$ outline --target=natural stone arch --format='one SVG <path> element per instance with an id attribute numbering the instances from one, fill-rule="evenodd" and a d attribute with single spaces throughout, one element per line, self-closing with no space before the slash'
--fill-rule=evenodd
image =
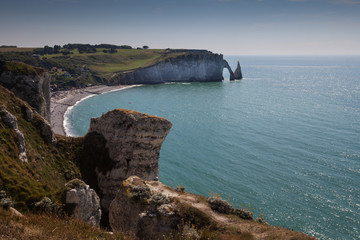
<path id="1" fill-rule="evenodd" d="M 230 80 L 235 80 L 234 72 L 232 70 L 230 66 L 226 60 L 223 60 L 223 68 L 227 68 L 229 72 L 230 76 Z"/>

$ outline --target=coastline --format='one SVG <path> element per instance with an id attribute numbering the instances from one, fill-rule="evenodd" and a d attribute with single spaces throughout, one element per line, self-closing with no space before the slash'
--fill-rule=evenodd
<path id="1" fill-rule="evenodd" d="M 101 94 L 114 91 L 122 90 L 128 88 L 135 87 L 133 86 L 126 85 L 110 86 L 102 85 L 93 86 L 84 88 L 65 91 L 59 91 L 51 93 L 50 114 L 51 112 L 51 128 L 55 133 L 60 135 L 67 136 L 65 130 L 64 123 L 64 119 L 66 111 L 77 103 L 85 98 L 95 95 Z"/>

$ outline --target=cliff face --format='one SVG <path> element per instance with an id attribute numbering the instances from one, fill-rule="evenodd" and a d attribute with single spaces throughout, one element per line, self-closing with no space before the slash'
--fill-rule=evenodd
<path id="1" fill-rule="evenodd" d="M 48 121 L 50 121 L 50 84 L 51 78 L 50 74 L 40 69 L 34 68 L 23 63 L 7 62 L 0 61 L 0 84 L 11 91 L 19 98 L 27 102 L 43 117 Z"/>
<path id="2" fill-rule="evenodd" d="M 152 84 L 168 82 L 210 82 L 223 80 L 222 72 L 225 66 L 224 65 L 223 55 L 219 54 L 215 54 L 207 51 L 202 52 L 190 52 L 187 54 L 165 60 L 155 65 L 130 72 L 121 73 L 112 78 L 113 81 L 121 84 Z"/>
<path id="3" fill-rule="evenodd" d="M 146 180 L 158 180 L 158 164 L 160 148 L 172 125 L 168 120 L 133 111 L 121 109 L 116 109 L 105 114 L 98 118 L 92 118 L 91 121 L 89 132 L 85 137 L 85 145 L 84 154 L 82 158 L 81 167 L 84 180 L 98 191 L 101 199 L 101 204 L 106 212 L 117 191 L 122 181 L 133 175 L 137 175 Z"/>

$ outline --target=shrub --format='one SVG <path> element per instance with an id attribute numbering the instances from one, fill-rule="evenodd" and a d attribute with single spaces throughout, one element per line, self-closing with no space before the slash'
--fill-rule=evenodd
<path id="1" fill-rule="evenodd" d="M 68 190 L 79 188 L 79 187 L 86 186 L 86 185 L 82 180 L 76 179 L 74 179 L 65 184 L 65 186 L 67 189 Z"/>
<path id="2" fill-rule="evenodd" d="M 52 214 L 50 213 L 55 213 L 59 212 L 60 208 L 59 204 L 53 203 L 51 199 L 47 197 L 45 197 L 40 201 L 35 203 L 34 205 L 35 211 L 45 213 Z"/>
<path id="3" fill-rule="evenodd" d="M 265 220 L 263 216 L 260 216 L 256 218 L 255 221 L 263 224 L 267 224 L 268 225 L 267 221 Z"/>
<path id="4" fill-rule="evenodd" d="M 248 220 L 253 220 L 253 215 L 249 210 L 245 210 L 236 208 L 234 210 L 233 208 L 233 213 L 237 216 L 243 219 Z"/>
<path id="5" fill-rule="evenodd" d="M 175 191 L 182 193 L 186 192 L 185 191 L 185 186 L 180 186 L 182 185 L 178 186 L 175 188 Z"/>
<path id="6" fill-rule="evenodd" d="M 5 191 L 1 190 L 0 193 L 0 207 L 1 207 L 6 210 L 9 210 L 11 206 L 12 207 L 13 207 L 13 203 L 10 197 L 8 197 Z"/>
<path id="7" fill-rule="evenodd" d="M 208 202 L 210 205 L 212 210 L 216 211 L 220 213 L 228 214 L 232 213 L 233 209 L 233 207 L 227 201 L 222 199 L 219 197 L 210 197 L 208 198 Z"/>
<path id="8" fill-rule="evenodd" d="M 132 199 L 136 201 L 142 201 L 147 200 L 151 197 L 150 188 L 146 186 L 134 186 L 133 188 L 129 188 L 127 192 L 130 193 L 131 200 Z"/>
<path id="9" fill-rule="evenodd" d="M 0 206 L 6 210 L 9 210 L 11 206 L 12 208 L 13 204 L 10 198 L 4 198 L 0 200 Z"/>
<path id="10" fill-rule="evenodd" d="M 150 203 L 153 204 L 157 205 L 168 204 L 170 202 L 169 197 L 168 199 L 165 195 L 158 193 L 153 195 L 152 195 L 149 200 Z"/>
<path id="11" fill-rule="evenodd" d="M 227 214 L 233 214 L 243 219 L 248 220 L 253 220 L 253 212 L 250 211 L 250 206 L 249 209 L 235 208 L 226 200 L 222 199 L 221 195 L 212 193 L 210 193 L 210 196 L 207 201 L 210 205 L 211 209 L 220 213 Z M 227 198 L 229 201 L 230 196 Z"/>

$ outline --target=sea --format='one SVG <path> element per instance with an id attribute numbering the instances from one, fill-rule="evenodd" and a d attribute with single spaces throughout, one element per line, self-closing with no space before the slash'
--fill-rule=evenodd
<path id="1" fill-rule="evenodd" d="M 75 136 L 83 136 L 89 128 L 90 118 L 99 116 L 115 108 L 130 109 L 166 118 L 174 124 L 162 147 L 160 155 L 160 181 L 173 187 L 183 186 L 190 192 L 207 196 L 211 193 L 218 193 L 236 206 L 249 209 L 257 216 L 261 216 L 272 225 L 284 227 L 305 233 L 320 239 L 360 239 L 360 56 L 223 56 L 235 70 L 237 60 L 241 63 L 244 80 L 229 81 L 229 73 L 224 69 L 225 80 L 221 82 L 197 83 L 171 83 L 155 85 L 145 85 L 119 91 L 94 96 L 78 103 L 66 113 L 65 120 L 68 134 Z"/>

